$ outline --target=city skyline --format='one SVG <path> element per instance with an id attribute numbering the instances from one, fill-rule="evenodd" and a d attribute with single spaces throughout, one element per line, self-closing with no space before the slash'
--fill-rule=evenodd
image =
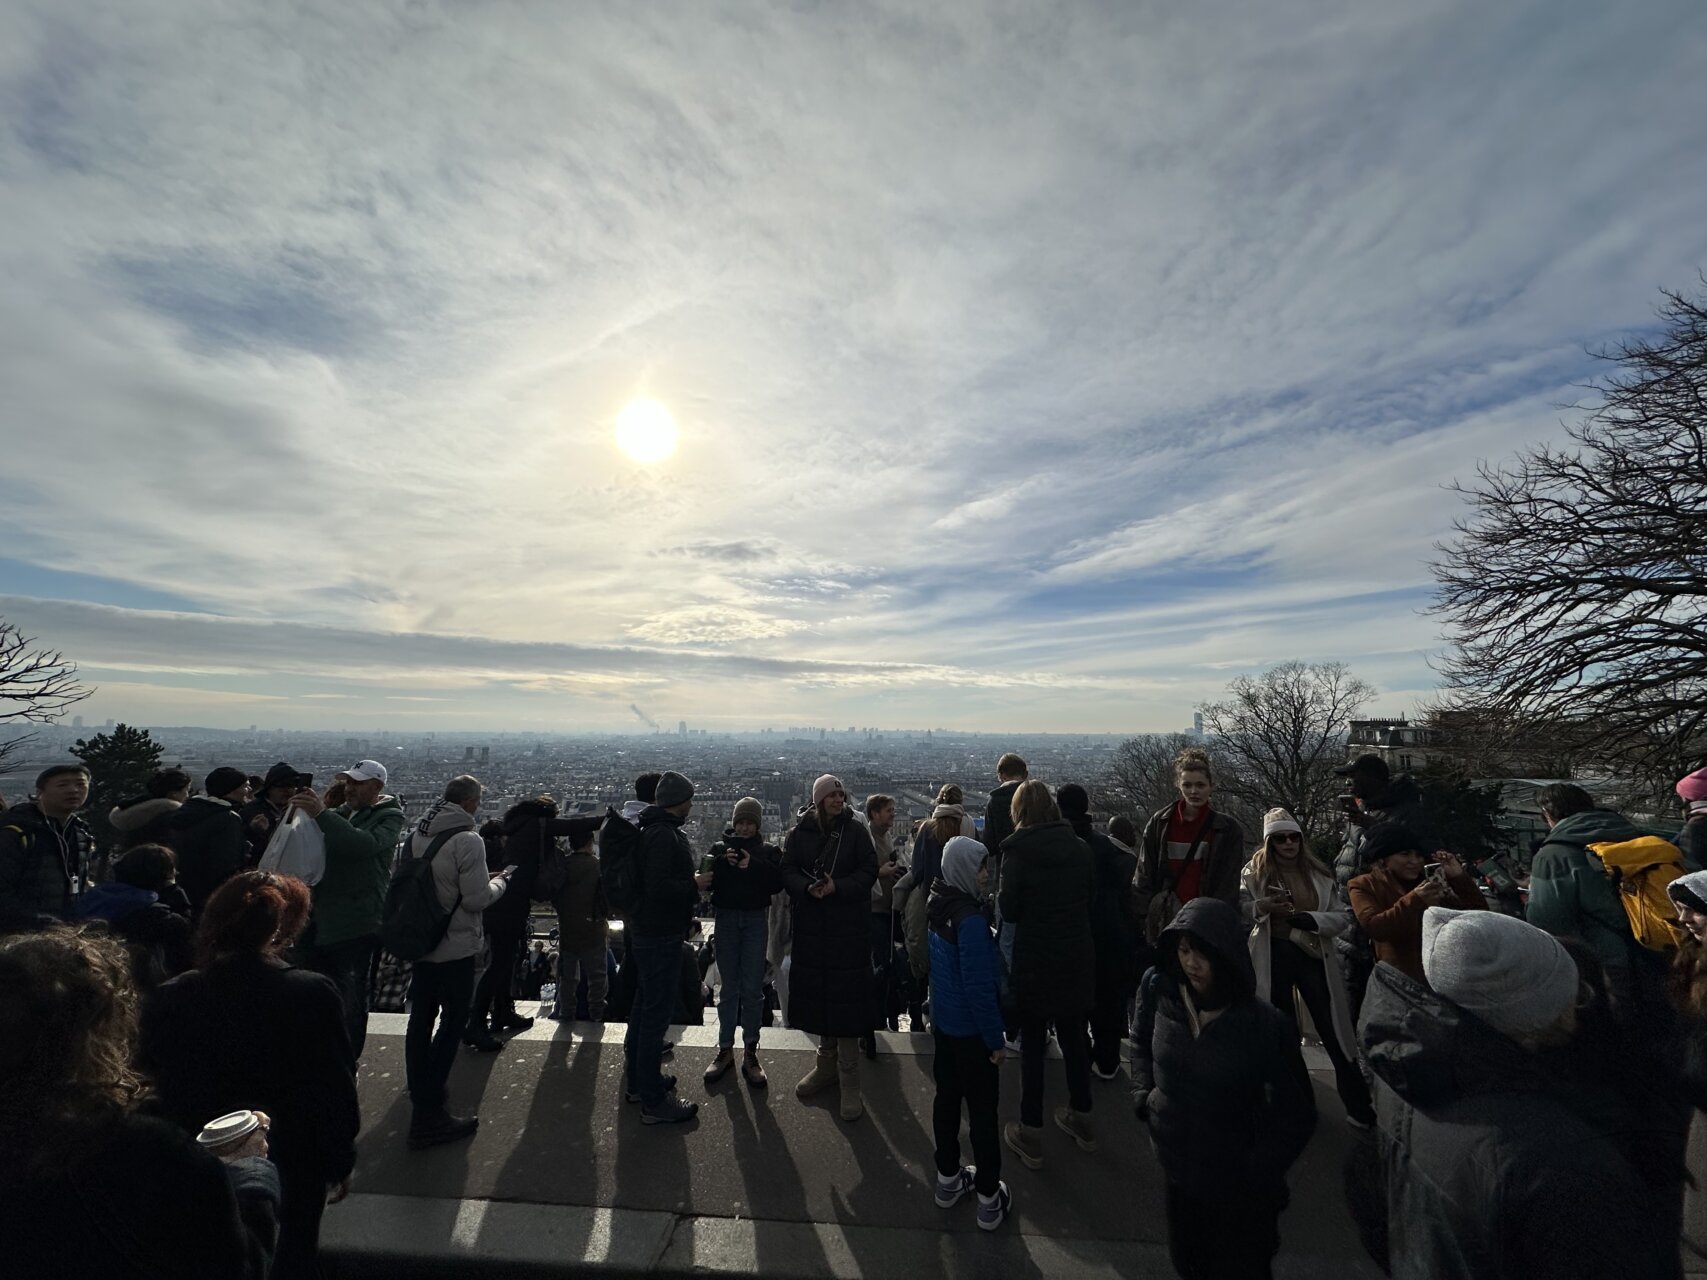
<path id="1" fill-rule="evenodd" d="M 1429 558 L 1463 506 L 1444 486 L 1526 445 L 1556 440 L 1600 347 L 1651 328 L 1661 287 L 1692 288 L 1707 257 L 1707 142 L 1677 98 L 1707 54 L 1696 5 L 1668 0 L 1608 7 L 1300 1 L 1172 12 L 1139 5 L 644 12 L 538 8 L 460 14 L 355 6 L 275 29 L 175 6 L 16 7 L 4 16 L 0 332 L 0 616 L 83 667 L 87 722 L 630 733 L 643 712 L 664 726 L 939 725 L 969 732 L 1174 732 L 1234 677 L 1285 660 L 1342 661 L 1381 692 L 1371 712 L 1411 712 L 1434 688 Z"/>

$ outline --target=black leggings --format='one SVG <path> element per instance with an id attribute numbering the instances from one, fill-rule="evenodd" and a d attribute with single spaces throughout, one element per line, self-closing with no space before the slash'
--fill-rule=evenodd
<path id="1" fill-rule="evenodd" d="M 1335 1071 L 1337 1090 L 1349 1116 L 1368 1119 L 1372 1111 L 1369 1089 L 1360 1067 L 1345 1055 L 1336 1032 L 1325 961 L 1312 956 L 1288 939 L 1270 938 L 1271 977 L 1270 1001 L 1291 1021 L 1296 1035 L 1299 1030 L 1293 994 L 1295 990 L 1302 999 L 1318 1032 Z"/>

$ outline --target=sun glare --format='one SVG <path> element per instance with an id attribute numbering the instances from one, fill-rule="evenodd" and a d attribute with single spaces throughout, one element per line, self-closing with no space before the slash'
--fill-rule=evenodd
<path id="1" fill-rule="evenodd" d="M 668 410 L 656 400 L 641 399 L 628 404 L 616 418 L 616 434 L 619 447 L 637 462 L 650 464 L 663 461 L 675 451 L 678 435 L 677 426 Z"/>

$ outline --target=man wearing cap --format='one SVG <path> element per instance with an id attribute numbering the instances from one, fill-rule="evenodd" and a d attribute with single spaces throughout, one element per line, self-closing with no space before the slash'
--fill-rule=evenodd
<path id="1" fill-rule="evenodd" d="M 365 1044 L 369 981 L 393 857 L 406 819 L 400 801 L 385 792 L 387 769 L 377 761 L 363 760 L 339 774 L 323 798 L 308 787 L 291 796 L 290 804 L 315 820 L 325 839 L 325 873 L 314 887 L 311 920 L 295 953 L 299 964 L 330 977 L 340 988 L 352 1050 L 359 1061 Z"/>
<path id="2" fill-rule="evenodd" d="M 1437 842 L 1436 825 L 1426 811 L 1420 789 L 1408 774 L 1392 777 L 1387 763 L 1379 755 L 1365 754 L 1333 770 L 1335 775 L 1348 780 L 1348 791 L 1355 805 L 1346 812 L 1347 826 L 1343 847 L 1335 863 L 1336 878 L 1342 887 L 1361 872 L 1367 860 L 1361 853 L 1361 845 L 1373 827 L 1385 822 L 1397 823 L 1416 833 L 1429 848 Z"/>
<path id="3" fill-rule="evenodd" d="M 697 1114 L 697 1106 L 674 1096 L 675 1077 L 662 1075 L 660 1067 L 663 1042 L 680 982 L 683 945 L 701 889 L 710 887 L 711 875 L 696 876 L 693 852 L 682 827 L 693 808 L 694 784 L 682 774 L 670 770 L 659 778 L 653 801 L 639 816 L 639 904 L 627 922 L 629 963 L 635 966 L 636 982 L 624 1045 L 627 1100 L 640 1102 L 642 1124 L 681 1123 Z"/>
<path id="4" fill-rule="evenodd" d="M 89 799 L 90 773 L 82 764 L 58 764 L 43 770 L 34 781 L 35 800 L 0 812 L 0 933 L 32 929 L 52 919 L 70 919 L 77 896 L 85 887 L 96 847 L 92 833 L 77 813 Z"/>
<path id="5" fill-rule="evenodd" d="M 302 785 L 303 774 L 288 763 L 283 761 L 273 764 L 264 777 L 260 789 L 239 812 L 248 845 L 248 865 L 257 865 L 285 813 L 291 797 Z"/>
<path id="6" fill-rule="evenodd" d="M 239 809 L 251 799 L 247 775 L 241 770 L 224 765 L 211 771 L 203 781 L 204 794 L 189 797 L 171 816 L 166 839 L 174 851 L 178 883 L 190 901 L 192 917 L 197 919 L 209 897 L 224 881 L 244 867 L 248 846 Z"/>
<path id="7" fill-rule="evenodd" d="M 1381 1156 L 1385 1169 L 1391 1274 L 1397 1280 L 1626 1277 L 1665 1277 L 1679 1275 L 1678 1238 L 1620 1145 L 1619 1137 L 1592 1124 L 1569 1075 L 1544 1066 L 1546 1051 L 1570 1052 L 1583 985 L 1574 961 L 1557 940 L 1524 921 L 1490 911 L 1459 911 L 1436 906 L 1422 919 L 1421 962 L 1427 985 L 1389 966 L 1378 966 L 1367 996 L 1361 1036 L 1376 1080 Z"/>

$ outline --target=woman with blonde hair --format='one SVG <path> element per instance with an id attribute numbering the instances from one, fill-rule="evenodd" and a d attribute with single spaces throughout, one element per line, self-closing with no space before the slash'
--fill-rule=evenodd
<path id="1" fill-rule="evenodd" d="M 1264 816 L 1263 841 L 1244 868 L 1240 880 L 1240 906 L 1259 997 L 1271 1001 L 1298 1031 L 1297 1000 L 1302 1000 L 1333 1064 L 1339 1096 L 1352 1126 L 1367 1129 L 1375 1122 L 1369 1089 L 1358 1062 L 1357 1036 L 1348 993 L 1333 940 L 1350 928 L 1353 918 L 1330 869 L 1313 854 L 1296 819 L 1285 808 L 1274 808 Z"/>
<path id="2" fill-rule="evenodd" d="M 1212 809 L 1213 773 L 1209 755 L 1200 747 L 1182 749 L 1173 764 L 1178 798 L 1150 818 L 1141 837 L 1136 906 L 1144 922 L 1146 941 L 1152 946 L 1182 905 L 1198 897 L 1216 898 L 1236 907 L 1239 900 L 1239 874 L 1245 860 L 1246 839 L 1237 820 Z"/>
<path id="3" fill-rule="evenodd" d="M 1065 1066 L 1070 1106 L 1056 1108 L 1053 1122 L 1085 1152 L 1097 1149 L 1089 1118 L 1092 1107 L 1087 1021 L 1093 1009 L 1096 971 L 1092 905 L 1096 893 L 1092 851 L 1074 832 L 1044 782 L 1030 779 L 1015 790 L 1011 810 L 1015 831 L 1002 842 L 999 901 L 1003 922 L 1014 930 L 1009 996 L 1020 1031 L 1022 1067 L 1021 1119 L 1004 1127 L 1004 1140 L 1028 1168 L 1039 1169 L 1043 1165 L 1042 1127 L 1045 1056 L 1050 1022 L 1054 1023 Z"/>

